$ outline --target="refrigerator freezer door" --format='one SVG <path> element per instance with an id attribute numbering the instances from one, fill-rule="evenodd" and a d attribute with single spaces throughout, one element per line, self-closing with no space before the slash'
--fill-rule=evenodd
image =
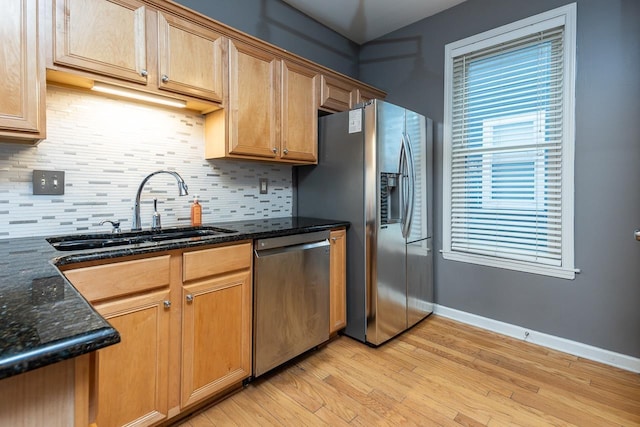
<path id="1" fill-rule="evenodd" d="M 433 284 L 433 268 L 432 239 L 425 239 L 407 244 L 407 327 L 411 327 L 431 313 L 433 312 L 434 299 Z"/>

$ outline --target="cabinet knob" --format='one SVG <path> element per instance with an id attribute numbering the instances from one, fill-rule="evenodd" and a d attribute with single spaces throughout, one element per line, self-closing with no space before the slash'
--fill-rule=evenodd
<path id="1" fill-rule="evenodd" d="M 167 300 L 166 299 L 163 303 L 164 307 L 166 308 L 170 308 L 171 306 L 171 301 Z"/>
<path id="2" fill-rule="evenodd" d="M 148 71 L 146 69 L 142 69 L 140 72 L 140 75 L 143 77 L 147 77 L 148 75 Z"/>
<path id="3" fill-rule="evenodd" d="M 167 83 L 169 81 L 169 77 L 167 75 L 163 74 L 161 78 L 161 79 L 163 83 Z"/>
<path id="4" fill-rule="evenodd" d="M 285 148 L 283 151 L 283 152 L 285 155 L 288 154 L 288 149 Z"/>
<path id="5" fill-rule="evenodd" d="M 272 150 L 273 153 L 277 153 L 277 151 L 278 151 L 276 147 L 273 147 Z"/>
<path id="6" fill-rule="evenodd" d="M 332 237 L 331 240 L 331 241 L 335 243 L 337 240 L 337 238 L 336 237 Z"/>
<path id="7" fill-rule="evenodd" d="M 187 294 L 186 296 L 186 300 L 188 303 L 192 303 L 194 298 L 192 294 Z"/>

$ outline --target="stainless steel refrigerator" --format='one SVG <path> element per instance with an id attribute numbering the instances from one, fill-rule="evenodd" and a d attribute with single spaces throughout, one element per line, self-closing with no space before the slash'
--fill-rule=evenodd
<path id="1" fill-rule="evenodd" d="M 296 208 L 298 215 L 351 221 L 347 233 L 347 323 L 345 334 L 364 342 L 379 345 L 417 323 L 433 312 L 432 224 L 432 121 L 419 114 L 386 102 L 374 100 L 361 107 L 345 112 L 328 115 L 319 119 L 319 165 L 296 168 Z"/>

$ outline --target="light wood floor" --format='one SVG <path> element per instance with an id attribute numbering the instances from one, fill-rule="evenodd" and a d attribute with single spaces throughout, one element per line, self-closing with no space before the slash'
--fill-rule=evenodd
<path id="1" fill-rule="evenodd" d="M 313 353 L 253 382 L 242 391 L 182 423 L 181 427 L 240 426 L 345 426 L 568 426 L 640 426 L 640 374 L 636 374 L 475 328 L 436 316 L 431 316 L 409 331 L 375 350 L 347 337 L 340 337 Z"/>

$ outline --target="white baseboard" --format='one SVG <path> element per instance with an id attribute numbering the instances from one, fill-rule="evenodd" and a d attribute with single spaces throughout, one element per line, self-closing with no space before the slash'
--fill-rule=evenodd
<path id="1" fill-rule="evenodd" d="M 507 323 L 476 315 L 436 304 L 434 308 L 434 314 L 494 332 L 515 338 L 588 359 L 637 373 L 640 373 L 640 359 L 630 356 L 618 353 L 559 337 L 547 334 Z"/>

